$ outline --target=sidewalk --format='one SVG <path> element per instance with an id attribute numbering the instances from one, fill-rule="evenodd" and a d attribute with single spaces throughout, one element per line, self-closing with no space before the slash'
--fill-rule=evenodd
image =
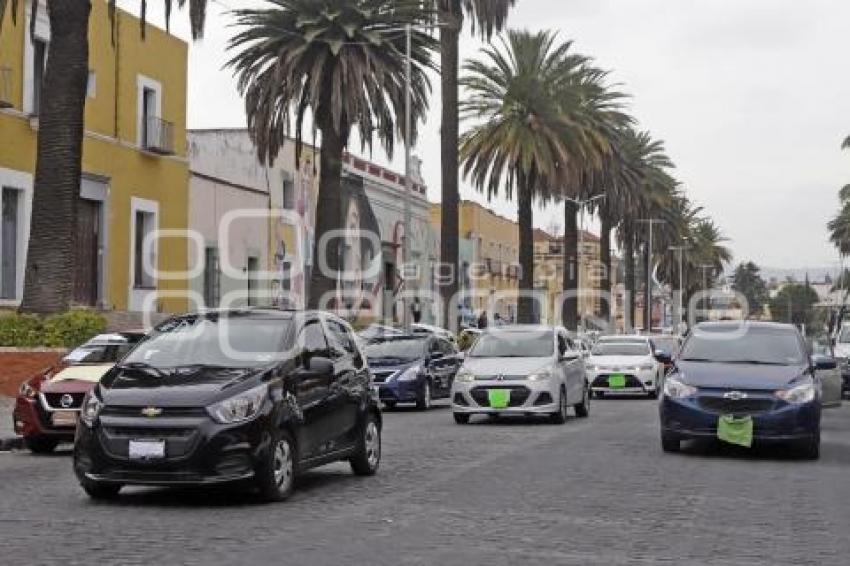
<path id="1" fill-rule="evenodd" d="M 14 398 L 0 395 L 0 451 L 6 450 L 19 447 L 20 443 L 20 437 L 15 436 L 12 420 L 12 415 L 14 404 Z"/>

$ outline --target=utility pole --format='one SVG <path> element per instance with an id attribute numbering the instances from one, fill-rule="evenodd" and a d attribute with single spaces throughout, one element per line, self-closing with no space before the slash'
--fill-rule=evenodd
<path id="1" fill-rule="evenodd" d="M 402 245 L 402 257 L 403 265 L 401 271 L 403 279 L 402 293 L 407 292 L 407 266 L 411 256 L 412 212 L 411 208 L 412 190 L 411 167 L 412 149 L 411 145 L 412 111 L 411 107 L 412 97 L 412 25 L 407 23 L 406 28 L 405 88 L 405 188 L 404 211 L 404 227 Z M 403 311 L 402 320 L 405 329 L 410 330 L 411 324 L 411 315 L 406 295 L 403 295 L 402 304 Z"/>
<path id="2" fill-rule="evenodd" d="M 653 239 L 653 229 L 655 224 L 664 224 L 666 221 L 659 219 L 638 219 L 637 223 L 644 223 L 648 224 L 648 240 L 647 251 L 646 274 L 645 300 L 644 327 L 646 334 L 651 333 L 652 323 L 652 261 Z"/>
<path id="3" fill-rule="evenodd" d="M 584 232 L 585 210 L 587 206 L 594 201 L 603 199 L 608 196 L 603 194 L 586 199 L 565 198 L 565 200 L 576 204 L 580 211 L 580 225 L 579 230 L 577 268 L 576 284 L 578 297 L 576 299 L 579 320 L 578 323 L 581 330 L 584 326 L 584 315 L 582 311 L 582 304 L 581 300 L 582 294 L 582 283 L 581 278 L 582 268 L 582 260 L 584 248 Z"/>

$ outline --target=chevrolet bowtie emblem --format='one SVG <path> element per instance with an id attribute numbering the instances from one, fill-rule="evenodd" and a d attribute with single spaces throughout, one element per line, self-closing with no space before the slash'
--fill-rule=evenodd
<path id="1" fill-rule="evenodd" d="M 743 400 L 748 398 L 748 394 L 740 391 L 732 391 L 724 394 L 723 397 L 730 400 L 737 401 Z"/>
<path id="2" fill-rule="evenodd" d="M 141 410 L 141 415 L 151 418 L 157 417 L 162 414 L 163 410 L 161 408 L 153 407 L 147 407 Z"/>

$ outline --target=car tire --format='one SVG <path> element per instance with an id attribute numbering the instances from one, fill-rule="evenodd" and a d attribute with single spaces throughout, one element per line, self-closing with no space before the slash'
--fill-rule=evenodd
<path id="1" fill-rule="evenodd" d="M 667 432 L 661 432 L 661 443 L 663 451 L 667 453 L 676 453 L 680 451 L 681 447 L 681 439 L 674 434 Z"/>
<path id="2" fill-rule="evenodd" d="M 818 460 L 820 457 L 820 434 L 817 434 L 814 438 L 800 444 L 799 449 L 802 457 L 807 460 Z"/>
<path id="3" fill-rule="evenodd" d="M 117 498 L 122 487 L 120 484 L 113 484 L 93 481 L 85 478 L 81 480 L 81 486 L 90 499 L 97 501 L 106 501 L 113 500 Z"/>
<path id="4" fill-rule="evenodd" d="M 454 420 L 456 424 L 461 425 L 467 425 L 470 421 L 470 415 L 462 413 L 453 413 Z"/>
<path id="5" fill-rule="evenodd" d="M 431 385 L 430 381 L 426 379 L 423 384 L 422 390 L 420 396 L 417 400 L 416 404 L 416 408 L 421 411 L 426 411 L 431 408 L 432 398 Z"/>
<path id="6" fill-rule="evenodd" d="M 559 396 L 559 410 L 555 413 L 550 416 L 550 421 L 552 424 L 561 425 L 565 424 L 567 420 L 567 398 L 565 390 L 561 388 Z"/>
<path id="7" fill-rule="evenodd" d="M 588 387 L 585 387 L 584 389 L 582 402 L 574 406 L 575 413 L 577 417 L 582 418 L 586 418 L 589 416 L 590 408 L 590 395 Z"/>
<path id="8" fill-rule="evenodd" d="M 379 467 L 381 458 L 381 429 L 374 414 L 370 413 L 361 430 L 356 454 L 349 460 L 352 471 L 359 476 L 370 476 L 375 475 Z"/>
<path id="9" fill-rule="evenodd" d="M 292 438 L 288 433 L 282 431 L 275 433 L 272 437 L 271 446 L 265 459 L 256 471 L 255 484 L 261 499 L 266 502 L 277 502 L 285 500 L 291 495 L 294 489 L 296 470 L 296 446 Z"/>
<path id="10" fill-rule="evenodd" d="M 58 440 L 53 438 L 40 436 L 33 437 L 28 437 L 23 440 L 27 448 L 34 454 L 48 454 L 53 452 L 59 444 Z"/>

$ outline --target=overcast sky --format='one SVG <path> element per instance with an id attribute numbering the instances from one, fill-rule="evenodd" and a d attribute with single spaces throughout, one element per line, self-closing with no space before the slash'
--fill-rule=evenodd
<path id="1" fill-rule="evenodd" d="M 833 0 L 519 0 L 510 20 L 512 28 L 556 29 L 564 39 L 573 39 L 575 50 L 595 58 L 632 97 L 629 108 L 643 127 L 665 142 L 690 199 L 704 206 L 730 239 L 737 261 L 751 259 L 764 266 L 781 267 L 829 266 L 837 264 L 836 254 L 827 242 L 825 223 L 838 207 L 837 190 L 850 181 L 850 152 L 840 152 L 840 144 L 850 129 L 850 1 Z M 191 47 L 189 107 L 190 128 L 244 126 L 244 109 L 229 71 L 222 70 L 228 36 L 226 7 L 237 8 L 258 1 L 213 0 L 205 39 Z M 439 200 L 439 90 L 436 76 L 430 117 L 416 151 L 424 160 L 423 170 L 432 200 Z M 545 228 L 563 212 L 551 208 L 537 214 L 536 224 Z M 468 37 L 462 45 L 462 57 L 474 56 L 481 45 Z M 490 205 L 502 214 L 516 216 L 513 204 L 496 200 Z M 186 15 L 177 13 L 172 28 L 186 38 Z M 466 185 L 461 196 L 485 201 Z M 397 156 L 392 165 L 402 171 L 404 158 Z M 161 23 L 161 13 L 152 10 L 152 22 Z M 138 0 L 124 0 L 125 7 L 137 6 Z M 386 158 L 376 153 L 373 159 L 386 164 Z"/>

